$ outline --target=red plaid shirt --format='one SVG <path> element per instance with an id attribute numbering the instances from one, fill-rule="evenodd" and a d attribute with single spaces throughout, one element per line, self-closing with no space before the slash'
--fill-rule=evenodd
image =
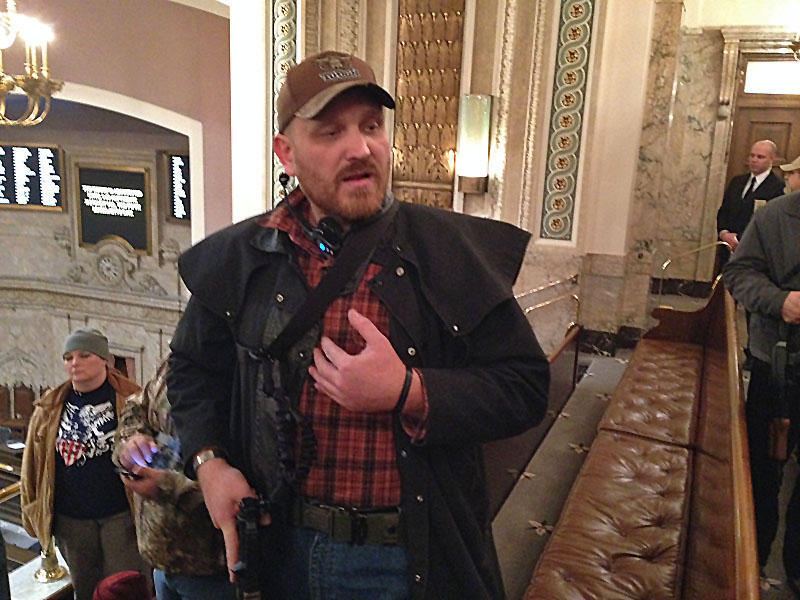
<path id="1" fill-rule="evenodd" d="M 362 413 L 349 411 L 316 389 L 310 376 L 305 382 L 300 395 L 299 410 L 311 422 L 317 442 L 317 455 L 301 490 L 303 496 L 325 503 L 358 508 L 391 507 L 400 505 L 401 485 L 396 461 L 392 413 Z M 322 333 L 351 355 L 364 349 L 365 341 L 348 323 L 347 312 L 351 307 L 372 321 L 383 335 L 389 336 L 389 315 L 386 308 L 366 284 L 381 271 L 382 266 L 371 262 L 354 292 L 337 298 L 328 306 L 322 325 Z M 325 272 L 333 263 L 333 259 L 321 253 L 288 210 L 279 207 L 262 225 L 285 231 L 295 246 L 297 262 L 309 285 L 317 286 Z M 410 422 L 416 440 L 424 433 L 424 415 L 421 420 L 403 419 L 407 429 Z M 307 220 L 309 210 L 308 203 L 301 200 L 298 208 Z"/>

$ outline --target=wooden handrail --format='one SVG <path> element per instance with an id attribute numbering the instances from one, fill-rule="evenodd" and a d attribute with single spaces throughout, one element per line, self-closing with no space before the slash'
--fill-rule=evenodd
<path id="1" fill-rule="evenodd" d="M 757 555 L 757 550 L 751 477 L 741 374 L 739 366 L 739 344 L 736 322 L 736 308 L 732 296 L 725 292 L 726 349 L 728 366 L 727 372 L 731 403 L 731 421 L 733 425 L 731 433 L 732 480 L 735 516 L 734 520 L 735 536 L 735 572 L 736 598 L 749 599 L 756 599 L 760 597 L 758 572 L 751 566 Z"/>

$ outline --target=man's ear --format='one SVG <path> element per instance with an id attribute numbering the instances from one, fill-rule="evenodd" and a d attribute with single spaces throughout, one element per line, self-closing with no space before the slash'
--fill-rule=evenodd
<path id="1" fill-rule="evenodd" d="M 282 165 L 285 173 L 290 176 L 294 176 L 296 174 L 294 166 L 293 155 L 293 151 L 291 141 L 286 135 L 278 133 L 274 138 L 273 143 L 274 151 Z"/>

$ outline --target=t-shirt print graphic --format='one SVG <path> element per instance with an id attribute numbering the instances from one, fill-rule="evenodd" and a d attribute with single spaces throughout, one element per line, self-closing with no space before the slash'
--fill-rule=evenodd
<path id="1" fill-rule="evenodd" d="M 77 406 L 66 401 L 56 440 L 56 451 L 61 457 L 67 467 L 74 465 L 80 466 L 85 464 L 86 460 L 99 456 L 113 449 L 113 428 L 114 412 L 111 401 L 96 405 Z"/>

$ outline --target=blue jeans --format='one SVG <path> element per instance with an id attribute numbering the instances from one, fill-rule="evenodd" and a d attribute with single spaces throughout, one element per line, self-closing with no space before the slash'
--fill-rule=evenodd
<path id="1" fill-rule="evenodd" d="M 153 572 L 157 600 L 236 600 L 235 588 L 227 580 L 220 577 L 202 576 L 186 576 L 166 573 L 155 568 Z"/>
<path id="2" fill-rule="evenodd" d="M 292 600 L 406 600 L 411 597 L 407 572 L 408 562 L 405 550 L 400 546 L 378 545 L 356 545 L 340 542 L 333 542 L 328 535 L 308 528 L 298 527 L 293 529 L 287 567 L 284 572 L 284 586 Z"/>

